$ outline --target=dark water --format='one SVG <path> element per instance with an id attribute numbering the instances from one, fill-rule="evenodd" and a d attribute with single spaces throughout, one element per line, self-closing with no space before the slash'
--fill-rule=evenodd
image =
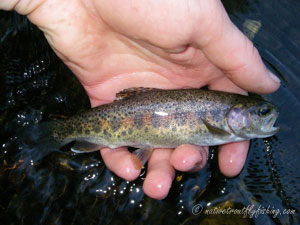
<path id="1" fill-rule="evenodd" d="M 13 13 L 0 12 L 0 171 L 0 224 L 299 224 L 300 192 L 300 117 L 300 2 L 295 0 L 283 1 L 235 1 L 229 0 L 224 3 L 234 23 L 250 37 L 259 50 L 267 66 L 282 79 L 282 86 L 280 90 L 266 98 L 276 104 L 281 114 L 278 123 L 281 129 L 277 136 L 268 139 L 252 140 L 250 151 L 244 168 L 239 176 L 229 179 L 221 175 L 218 170 L 216 150 L 211 149 L 208 165 L 200 172 L 193 174 L 178 173 L 168 196 L 165 200 L 159 201 L 153 200 L 145 196 L 142 191 L 143 173 L 135 182 L 127 182 L 115 176 L 106 169 L 99 153 L 83 154 L 75 154 L 66 149 L 60 151 L 42 142 L 33 146 L 25 141 L 35 136 L 44 121 L 48 121 L 50 115 L 71 115 L 82 109 L 89 108 L 89 103 L 84 91 L 73 75 L 55 55 L 49 47 L 41 32 L 24 18 Z M 34 131 L 28 133 L 26 128 L 36 126 Z M 228 214 L 223 210 L 239 210 Z M 243 213 L 247 209 L 250 214 L 245 217 Z"/>

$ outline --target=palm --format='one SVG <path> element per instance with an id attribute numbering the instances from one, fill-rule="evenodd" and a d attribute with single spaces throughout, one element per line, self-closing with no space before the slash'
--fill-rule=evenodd
<path id="1" fill-rule="evenodd" d="M 53 48 L 64 61 L 74 72 L 87 90 L 93 105 L 111 101 L 114 97 L 114 93 L 125 88 L 137 86 L 152 86 L 162 88 L 198 87 L 211 84 L 216 85 L 220 82 L 229 85 L 221 70 L 211 62 L 203 52 L 199 43 L 197 25 L 202 18 L 200 16 L 195 20 L 197 14 L 201 15 L 201 8 L 190 14 L 188 2 L 177 6 L 165 1 L 155 2 L 148 7 L 138 6 L 134 8 L 126 7 L 117 9 L 118 2 L 99 1 L 95 3 L 96 11 L 92 12 L 79 2 L 71 6 L 61 2 L 55 14 L 45 13 L 49 6 L 41 7 L 30 15 L 30 19 L 45 31 L 46 36 Z M 203 44 L 209 37 L 204 27 L 202 22 Z M 151 14 L 151 20 L 143 15 Z M 146 9 L 136 14 L 132 12 Z M 122 5 L 130 5 L 122 1 Z"/>

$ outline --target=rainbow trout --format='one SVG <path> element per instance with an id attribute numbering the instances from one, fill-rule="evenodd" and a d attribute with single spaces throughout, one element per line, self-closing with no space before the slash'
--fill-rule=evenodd
<path id="1" fill-rule="evenodd" d="M 245 96 L 236 94 L 200 89 L 166 90 L 141 88 L 143 89 L 129 89 L 117 94 L 117 98 L 113 103 L 107 104 L 88 110 L 56 124 L 52 134 L 55 139 L 63 144 L 73 141 L 77 141 L 71 150 L 78 152 L 89 152 L 96 151 L 103 147 L 115 148 L 123 146 L 130 146 L 138 149 L 132 153 L 137 155 L 144 164 L 153 148 L 174 148 L 180 145 L 185 144 L 204 146 L 209 146 L 257 138 L 265 138 L 273 135 L 280 129 L 273 126 L 279 114 L 274 105 L 259 98 Z"/>

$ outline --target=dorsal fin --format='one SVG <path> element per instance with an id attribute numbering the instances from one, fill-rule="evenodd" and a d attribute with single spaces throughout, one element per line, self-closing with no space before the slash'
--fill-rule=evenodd
<path id="1" fill-rule="evenodd" d="M 156 88 L 149 88 L 139 87 L 137 88 L 133 88 L 125 89 L 121 91 L 116 94 L 116 98 L 115 100 L 117 101 L 126 99 L 130 98 L 134 96 L 136 96 L 142 93 L 150 91 L 157 90 Z"/>
<path id="2" fill-rule="evenodd" d="M 54 120 L 63 120 L 68 118 L 68 117 L 64 115 L 54 114 L 50 114 L 49 117 L 49 119 Z"/>

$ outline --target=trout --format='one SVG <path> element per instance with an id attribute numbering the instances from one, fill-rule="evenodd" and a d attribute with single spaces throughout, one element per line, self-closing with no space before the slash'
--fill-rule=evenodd
<path id="1" fill-rule="evenodd" d="M 175 148 L 180 145 L 185 144 L 204 146 L 210 146 L 252 139 L 269 137 L 275 134 L 279 129 L 274 124 L 279 114 L 274 105 L 260 98 L 230 93 L 200 89 L 166 90 L 143 88 L 131 89 L 120 92 L 114 102 L 96 107 L 57 123 L 52 131 L 52 136 L 63 145 L 76 140 L 72 148 L 73 152 L 89 152 L 96 151 L 104 147 L 115 148 L 126 146 L 137 148 L 133 153 L 145 164 L 153 148 Z"/>

